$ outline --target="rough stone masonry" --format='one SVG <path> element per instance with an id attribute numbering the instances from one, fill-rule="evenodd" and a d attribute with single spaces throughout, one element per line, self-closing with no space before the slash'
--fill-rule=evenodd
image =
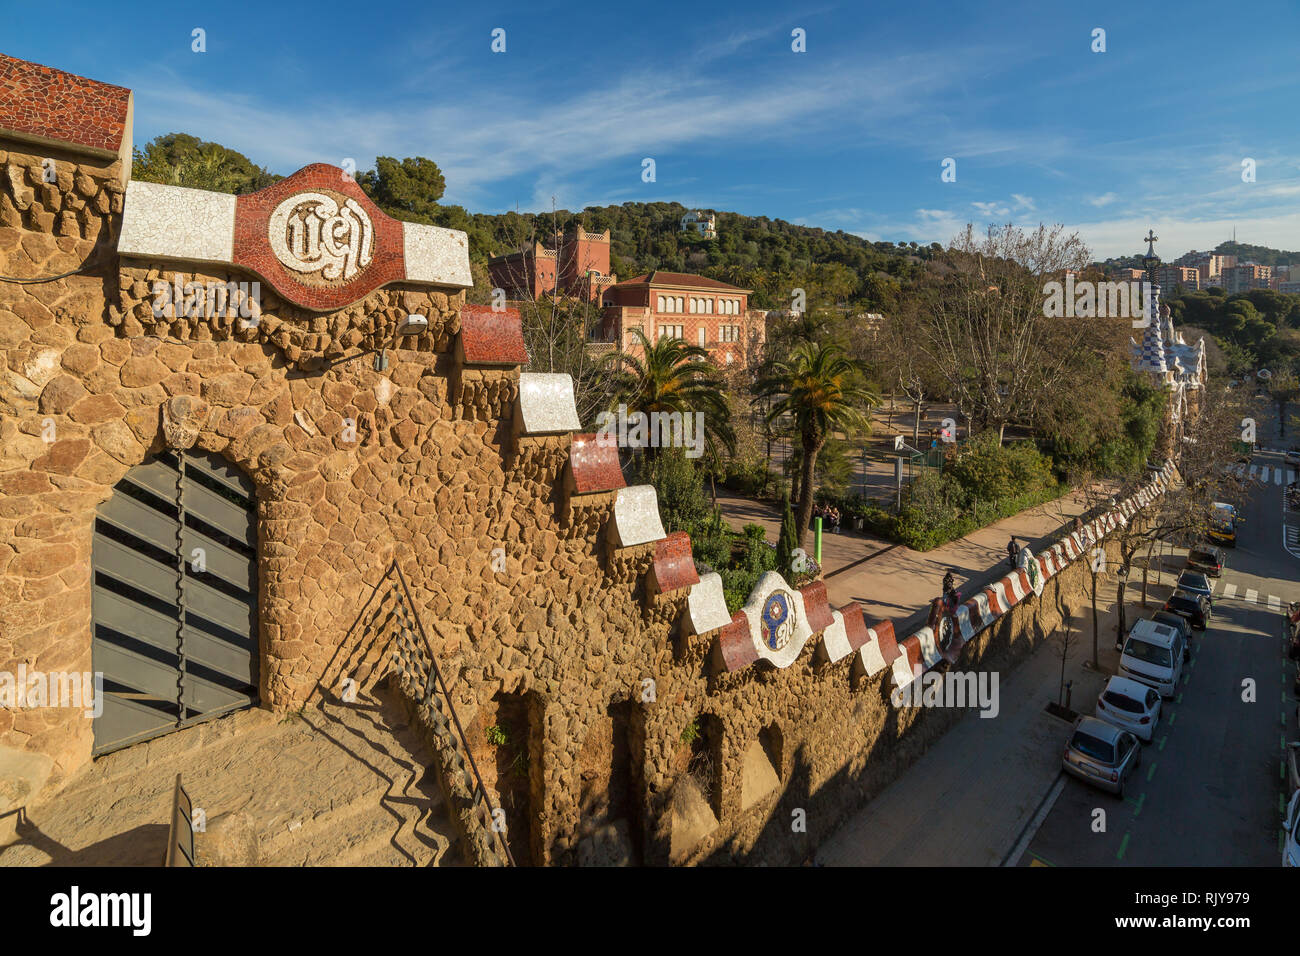
<path id="1" fill-rule="evenodd" d="M 171 448 L 215 452 L 256 486 L 256 649 L 258 706 L 287 712 L 317 693 L 339 693 L 332 665 L 390 564 L 396 560 L 415 589 L 418 614 L 433 623 L 434 650 L 481 765 L 493 765 L 504 733 L 525 757 L 509 827 L 534 863 L 577 863 L 594 840 L 615 841 L 617 857 L 643 862 L 798 862 L 855 806 L 880 789 L 961 713 L 898 709 L 889 703 L 891 669 L 865 671 L 859 654 L 828 659 L 814 634 L 790 663 L 720 664 L 718 626 L 695 633 L 688 600 L 698 580 L 684 536 L 664 536 L 650 498 L 625 487 L 616 462 L 580 435 L 560 376 L 528 376 L 517 317 L 466 307 L 459 241 L 388 220 L 332 167 L 312 167 L 252 198 L 167 188 L 129 192 L 130 91 L 0 56 L 0 464 L 0 670 L 92 670 L 92 544 L 96 515 L 126 474 Z M 50 797 L 92 756 L 93 726 L 78 710 L 0 708 L 0 810 Z M 1083 599 L 1086 571 L 1076 561 L 966 644 L 960 665 L 969 670 L 1005 667 L 1026 653 Z M 268 223 L 304 216 L 303 203 L 351 226 L 358 245 L 338 251 L 336 272 L 257 245 Z M 231 309 L 156 310 L 155 284 L 202 289 L 256 280 L 264 287 L 251 321 Z M 414 335 L 398 334 L 415 314 L 428 320 Z M 509 769 L 492 773 L 502 791 Z"/>

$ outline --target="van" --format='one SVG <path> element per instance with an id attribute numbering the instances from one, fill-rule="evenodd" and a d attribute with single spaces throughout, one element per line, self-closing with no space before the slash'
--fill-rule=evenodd
<path id="1" fill-rule="evenodd" d="M 1177 684 L 1182 674 L 1184 658 L 1183 638 L 1177 630 L 1167 625 L 1148 620 L 1141 620 L 1134 624 L 1123 647 L 1119 669 L 1121 675 L 1154 688 L 1166 699 L 1174 696 Z"/>

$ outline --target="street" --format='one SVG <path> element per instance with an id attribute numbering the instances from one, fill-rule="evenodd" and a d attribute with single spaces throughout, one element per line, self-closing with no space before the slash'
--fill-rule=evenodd
<path id="1" fill-rule="evenodd" d="M 1254 481 L 1251 496 L 1240 504 L 1244 518 L 1235 548 L 1228 548 L 1223 576 L 1214 581 L 1214 614 L 1206 632 L 1194 634 L 1192 656 L 1175 699 L 1165 702 L 1159 726 L 1122 801 L 1067 776 L 1058 780 L 1059 795 L 1019 860 L 1019 866 L 1088 866 L 1121 864 L 1175 866 L 1277 866 L 1280 862 L 1282 813 L 1285 806 L 1283 752 L 1286 741 L 1296 739 L 1296 698 L 1292 691 L 1296 664 L 1287 660 L 1282 635 L 1282 614 L 1288 601 L 1300 599 L 1294 515 L 1284 511 L 1285 484 L 1291 480 L 1280 450 L 1258 451 L 1247 469 Z M 1130 620 L 1153 613 L 1173 582 L 1168 573 L 1147 609 L 1141 608 L 1134 590 L 1129 607 Z M 1070 730 L 1061 723 L 1062 747 Z M 1091 713 L 1091 701 L 1079 705 Z"/>

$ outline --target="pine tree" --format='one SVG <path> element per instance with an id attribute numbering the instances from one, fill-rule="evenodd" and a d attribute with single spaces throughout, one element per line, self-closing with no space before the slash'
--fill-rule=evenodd
<path id="1" fill-rule="evenodd" d="M 777 545 L 777 569 L 787 576 L 791 573 L 791 561 L 793 553 L 798 547 L 799 536 L 795 517 L 788 494 L 783 496 L 782 503 L 783 514 L 780 533 Z"/>

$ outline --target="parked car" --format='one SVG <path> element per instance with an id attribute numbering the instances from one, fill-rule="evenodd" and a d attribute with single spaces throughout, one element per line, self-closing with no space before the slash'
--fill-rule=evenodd
<path id="1" fill-rule="evenodd" d="M 1225 567 L 1226 553 L 1221 549 L 1206 545 L 1200 545 L 1189 550 L 1186 562 L 1186 567 L 1212 577 L 1217 577 L 1221 576 Z"/>
<path id="2" fill-rule="evenodd" d="M 1287 757 L 1288 791 L 1293 793 L 1300 789 L 1300 740 L 1288 744 L 1286 753 Z"/>
<path id="3" fill-rule="evenodd" d="M 1184 660 L 1190 656 L 1191 638 L 1191 626 L 1187 619 L 1175 613 L 1166 611 L 1160 611 L 1151 616 L 1151 621 L 1173 627 L 1180 633 L 1184 643 Z"/>
<path id="4" fill-rule="evenodd" d="M 1300 447 L 1293 446 L 1285 452 L 1285 463 L 1290 466 L 1296 467 L 1300 467 Z"/>
<path id="5" fill-rule="evenodd" d="M 1170 626 L 1147 620 L 1137 622 L 1131 630 L 1122 650 L 1119 667 L 1120 675 L 1153 687 L 1165 698 L 1173 697 L 1182 672 L 1185 658 L 1181 634 Z"/>
<path id="6" fill-rule="evenodd" d="M 1282 866 L 1287 867 L 1300 867 L 1300 789 L 1292 795 L 1283 824 L 1286 833 L 1286 837 L 1282 853 Z"/>
<path id="7" fill-rule="evenodd" d="M 1161 699 L 1157 691 L 1145 684 L 1120 676 L 1111 676 L 1099 697 L 1095 709 L 1095 716 L 1121 729 L 1129 731 L 1144 742 L 1151 742 L 1161 711 Z"/>
<path id="8" fill-rule="evenodd" d="M 1080 780 L 1123 797 L 1127 780 L 1141 762 L 1141 749 L 1135 736 L 1131 733 L 1095 717 L 1081 716 L 1076 722 L 1062 758 L 1063 769 Z"/>
<path id="9" fill-rule="evenodd" d="M 1208 600 L 1212 610 L 1213 602 L 1213 587 L 1207 576 L 1199 571 L 1188 570 L 1180 574 L 1175 589 L 1202 595 Z"/>
<path id="10" fill-rule="evenodd" d="M 1172 612 L 1187 618 L 1192 627 L 1203 631 L 1207 628 L 1212 612 L 1209 600 L 1205 596 L 1181 590 L 1176 590 L 1165 603 L 1163 610 Z"/>

